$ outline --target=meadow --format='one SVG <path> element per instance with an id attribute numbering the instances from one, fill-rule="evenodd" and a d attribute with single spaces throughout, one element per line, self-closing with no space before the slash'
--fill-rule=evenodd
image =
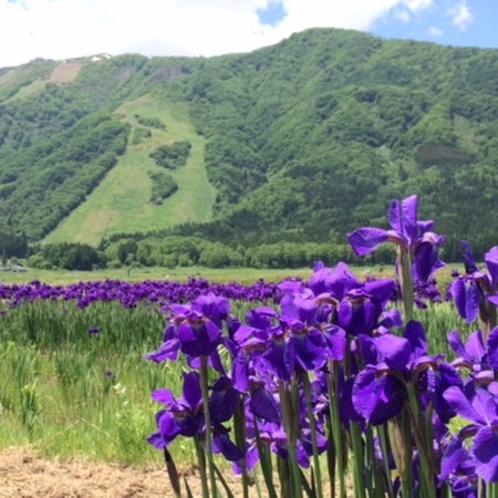
<path id="1" fill-rule="evenodd" d="M 125 103 L 114 111 L 114 116 L 131 127 L 131 136 L 138 129 L 144 129 L 137 120 L 137 116 L 150 119 L 155 119 L 164 124 L 165 129 L 147 128 L 152 135 L 135 144 L 129 144 L 124 155 L 120 157 L 117 164 L 81 205 L 59 224 L 44 240 L 49 243 L 68 242 L 82 242 L 97 246 L 103 236 L 108 236 L 114 233 L 129 233 L 140 232 L 145 226 L 149 230 L 160 230 L 178 223 L 208 221 L 215 196 L 214 187 L 208 182 L 204 161 L 205 139 L 196 133 L 194 127 L 189 119 L 186 106 L 169 102 L 157 92 Z M 165 171 L 155 164 L 150 155 L 159 145 L 170 144 L 184 140 L 189 141 L 192 145 L 192 151 L 186 165 L 172 173 L 179 187 L 178 191 L 163 204 L 159 205 L 150 202 L 151 180 L 147 173 Z"/>
<path id="2" fill-rule="evenodd" d="M 176 281 L 180 287 L 188 287 L 189 276 L 203 272 L 196 280 L 203 283 L 203 293 L 210 289 L 222 292 L 214 283 L 239 282 L 249 289 L 262 279 L 266 282 L 279 282 L 288 277 L 309 279 L 311 269 L 290 271 L 242 269 L 233 270 L 185 269 L 169 270 L 157 269 L 134 269 L 129 282 L 124 281 L 125 269 L 88 272 L 75 272 L 31 270 L 25 273 L 3 272 L 1 285 L 3 302 L 0 321 L 0 374 L 4 380 L 0 389 L 0 411 L 3 423 L 0 427 L 0 447 L 29 444 L 45 455 L 67 457 L 81 454 L 90 459 L 134 463 L 146 463 L 158 459 L 157 452 L 144 440 L 154 429 L 153 412 L 157 405 L 150 398 L 150 392 L 165 385 L 176 392 L 180 390 L 181 372 L 185 366 L 182 362 L 157 364 L 143 360 L 143 355 L 157 348 L 161 341 L 165 324 L 165 313 L 159 310 L 168 300 L 152 287 L 144 288 L 143 281 L 159 282 Z M 430 304 L 428 309 L 419 311 L 420 319 L 426 324 L 433 350 L 445 349 L 445 337 L 440 333 L 454 328 L 468 330 L 468 326 L 456 315 L 451 303 Z M 248 310 L 262 304 L 277 305 L 276 299 L 270 298 L 265 302 L 244 297 L 231 300 L 233 313 L 243 319 Z M 193 445 L 182 442 L 175 444 L 173 450 L 181 465 L 193 460 Z M 103 285 L 112 282 L 105 294 L 101 289 L 94 291 L 94 296 L 82 305 L 82 298 L 91 294 L 90 288 L 99 282 Z M 141 289 L 137 302 L 127 303 L 125 295 L 133 293 L 133 283 Z M 87 282 L 88 286 L 78 292 L 62 294 Z M 8 297 L 5 289 L 17 290 L 16 298 Z M 364 269 L 356 268 L 356 273 L 364 275 Z M 180 301 L 186 297 L 178 295 Z"/>
<path id="3" fill-rule="evenodd" d="M 190 267 L 178 267 L 171 269 L 160 267 L 140 267 L 134 268 L 129 271 L 125 268 L 95 270 L 91 271 L 71 271 L 59 269 L 51 270 L 28 268 L 26 272 L 19 273 L 8 271 L 0 272 L 0 283 L 26 283 L 36 280 L 49 284 L 69 284 L 81 281 L 101 281 L 106 279 L 131 281 L 138 282 L 148 280 L 172 280 L 185 282 L 191 276 L 204 278 L 211 282 L 219 282 L 226 283 L 234 281 L 244 284 L 251 284 L 260 279 L 270 282 L 278 282 L 287 277 L 294 277 L 309 278 L 312 268 L 290 269 L 265 269 L 243 268 L 218 269 L 192 266 Z M 364 274 L 365 268 L 353 268 L 359 275 Z M 378 275 L 384 274 L 384 270 L 374 269 L 373 273 Z"/>
<path id="4" fill-rule="evenodd" d="M 198 293 L 214 287 L 203 277 L 192 277 L 192 272 L 166 273 L 166 269 L 138 269 L 133 271 L 129 282 L 116 279 L 125 275 L 125 271 L 73 272 L 30 270 L 24 273 L 3 272 L 0 287 L 1 307 L 0 328 L 0 372 L 5 381 L 0 390 L 0 411 L 3 423 L 0 429 L 0 447 L 31 444 L 44 455 L 67 457 L 78 455 L 97 460 L 142 463 L 157 459 L 157 454 L 144 440 L 154 427 L 153 404 L 150 398 L 150 391 L 164 385 L 177 389 L 180 378 L 181 364 L 159 366 L 143 360 L 143 355 L 157 346 L 161 339 L 165 325 L 165 315 L 158 310 L 171 299 L 168 292 L 184 302 L 187 296 L 178 294 L 183 288 Z M 238 277 L 254 283 L 258 280 L 254 271 L 240 270 Z M 238 299 L 234 310 L 242 316 L 250 305 L 249 301 Z M 181 460 L 190 461 L 192 448 L 188 445 L 180 445 Z M 233 280 L 233 274 L 214 272 L 220 282 Z M 279 279 L 279 271 L 263 274 Z M 169 282 L 170 291 L 163 288 Z"/>
<path id="5" fill-rule="evenodd" d="M 371 289 L 358 302 L 360 309 L 372 298 L 376 287 L 393 281 L 394 272 L 381 268 L 348 268 L 342 263 L 333 269 L 269 270 L 239 269 L 231 270 L 136 268 L 128 275 L 124 269 L 77 273 L 58 271 L 32 270 L 22 273 L 3 272 L 0 287 L 0 374 L 4 380 L 0 387 L 0 448 L 29 447 L 42 457 L 64 459 L 80 458 L 97 462 L 116 462 L 141 467 L 160 463 L 164 457 L 153 445 L 161 415 L 158 403 L 166 389 L 177 399 L 169 408 L 182 407 L 183 417 L 195 416 L 185 404 L 190 398 L 186 386 L 192 379 L 195 356 L 187 357 L 182 349 L 176 361 L 163 361 L 160 344 L 172 341 L 171 324 L 189 311 L 173 303 L 194 303 L 192 310 L 205 315 L 183 323 L 217 322 L 217 307 L 221 305 L 229 336 L 236 340 L 229 328 L 244 322 L 262 327 L 272 310 L 285 321 L 289 311 L 289 295 L 299 305 L 299 294 L 308 287 L 318 294 L 323 286 L 334 286 L 333 281 L 345 281 L 340 286 L 354 286 L 336 304 L 356 302 L 358 289 Z M 418 295 L 418 304 L 412 316 L 424 327 L 430 354 L 445 354 L 448 361 L 456 356 L 448 345 L 446 335 L 451 330 L 459 330 L 464 341 L 476 327 L 459 316 L 454 302 L 445 298 L 452 268 L 448 267 L 439 271 L 439 295 L 431 285 Z M 175 437 L 168 445 L 168 453 L 180 469 L 199 468 L 199 450 L 196 437 Z M 216 377 L 219 368 L 214 359 L 209 376 L 213 396 L 231 413 L 230 389 L 218 393 Z M 221 362 L 229 370 L 231 355 L 217 342 Z M 387 308 L 403 313 L 403 303 L 393 295 Z M 217 466 L 224 472 L 230 472 L 229 463 L 217 455 Z M 300 496 L 286 487 L 282 486 L 282 496 Z M 186 351 L 204 344 L 201 335 Z M 318 465 L 326 472 L 330 470 L 323 459 Z M 290 478 L 279 473 L 281 485 Z M 202 489 L 203 496 L 210 496 L 208 490 Z M 167 360 L 177 356 L 167 353 Z M 339 310 L 339 321 L 345 319 Z M 369 319 L 370 311 L 361 319 Z M 355 473 L 349 470 L 350 480 Z"/>

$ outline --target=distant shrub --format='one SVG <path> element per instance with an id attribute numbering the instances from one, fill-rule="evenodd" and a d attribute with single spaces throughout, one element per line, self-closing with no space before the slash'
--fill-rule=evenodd
<path id="1" fill-rule="evenodd" d="M 124 265 L 118 260 L 112 260 L 107 262 L 107 268 L 114 269 L 118 269 L 122 267 Z"/>
<path id="2" fill-rule="evenodd" d="M 61 243 L 59 244 L 47 244 L 40 248 L 39 252 L 32 254 L 28 260 L 28 266 L 36 268 L 61 268 L 69 270 L 77 270 L 90 271 L 96 268 L 106 268 L 107 258 L 102 252 L 86 244 L 74 243 Z"/>
<path id="3" fill-rule="evenodd" d="M 138 127 L 134 129 L 133 134 L 131 141 L 132 145 L 137 145 L 141 143 L 143 141 L 151 137 L 152 133 L 150 129 L 142 127 Z"/>
<path id="4" fill-rule="evenodd" d="M 165 131 L 167 128 L 166 126 L 159 118 L 155 117 L 147 117 L 136 114 L 135 113 L 135 118 L 139 124 L 140 124 L 144 126 L 150 127 L 158 129 Z"/>
<path id="5" fill-rule="evenodd" d="M 162 145 L 150 154 L 150 157 L 154 159 L 157 165 L 169 169 L 175 169 L 186 164 L 188 158 L 190 154 L 191 144 L 189 141 L 179 141 L 181 142 L 176 142 L 171 145 Z"/>
<path id="6" fill-rule="evenodd" d="M 53 268 L 53 266 L 49 261 L 45 260 L 41 254 L 34 254 L 28 258 L 27 263 L 28 268 L 43 269 L 49 270 Z"/>
<path id="7" fill-rule="evenodd" d="M 164 202 L 163 201 L 175 193 L 178 189 L 178 185 L 174 179 L 171 175 L 163 172 L 153 172 L 149 171 L 148 175 L 152 181 L 152 191 L 150 200 L 153 204 L 160 205 Z"/>

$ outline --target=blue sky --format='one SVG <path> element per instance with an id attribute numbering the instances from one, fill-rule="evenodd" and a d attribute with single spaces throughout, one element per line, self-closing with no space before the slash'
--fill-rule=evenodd
<path id="1" fill-rule="evenodd" d="M 435 1 L 425 9 L 412 14 L 405 8 L 401 7 L 394 8 L 389 14 L 377 20 L 369 31 L 377 35 L 388 38 L 405 38 L 457 46 L 473 46 L 485 48 L 498 48 L 497 24 L 498 18 L 498 0 L 470 0 L 466 2 L 453 2 L 452 1 Z"/>
<path id="2" fill-rule="evenodd" d="M 392 38 L 413 39 L 457 46 L 475 46 L 485 48 L 498 48 L 497 24 L 498 20 L 498 0 L 470 0 L 466 1 L 436 0 L 435 1 L 419 2 L 419 9 L 416 2 L 399 2 L 382 15 L 373 21 L 371 26 L 364 30 L 384 38 Z M 276 26 L 285 19 L 287 14 L 283 1 L 273 1 L 263 9 L 258 9 L 257 13 L 261 23 Z M 410 9 L 410 5 L 415 8 Z"/>
<path id="3" fill-rule="evenodd" d="M 452 45 L 498 48 L 495 23 L 498 19 L 498 0 L 0 0 L 0 67 L 19 65 L 37 57 L 60 59 L 103 53 L 117 54 L 133 52 L 150 56 L 163 55 L 209 56 L 237 52 L 245 52 L 276 43 L 296 32 L 315 27 L 334 27 L 365 31 L 386 38 L 406 38 Z"/>

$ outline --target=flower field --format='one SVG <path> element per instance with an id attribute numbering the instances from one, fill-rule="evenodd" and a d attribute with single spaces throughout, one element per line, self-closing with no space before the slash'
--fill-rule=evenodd
<path id="1" fill-rule="evenodd" d="M 168 496 L 192 496 L 178 469 L 190 463 L 200 470 L 203 496 L 346 497 L 350 478 L 356 497 L 498 497 L 498 383 L 498 333 L 496 311 L 498 300 L 498 247 L 486 253 L 485 268 L 477 268 L 468 243 L 463 244 L 465 275 L 455 272 L 448 288 L 437 287 L 433 276 L 444 264 L 438 257 L 444 239 L 433 231 L 433 222 L 418 221 L 416 196 L 392 203 L 389 213 L 390 230 L 364 227 L 347 236 L 357 255 L 369 254 L 384 242 L 397 245 L 397 279 L 372 277 L 360 280 L 343 262 L 330 269 L 318 261 L 309 279 L 289 278 L 278 283 L 220 284 L 193 277 L 185 283 L 154 280 L 133 283 L 111 280 L 52 286 L 38 282 L 0 285 L 0 371 L 3 381 L 0 388 L 0 446 L 32 445 L 44 455 L 66 457 L 82 454 L 87 458 L 137 464 L 164 459 L 169 477 Z M 222 477 L 230 467 L 240 478 L 240 492 L 235 493 Z"/>
<path id="2" fill-rule="evenodd" d="M 211 290 L 229 296 L 243 314 L 252 301 L 273 303 L 279 292 L 276 284 L 269 284 L 259 281 L 249 286 L 234 284 L 209 284 L 206 280 L 192 277 L 186 282 L 147 281 L 134 283 L 114 280 L 85 282 L 52 286 L 36 281 L 26 284 L 0 285 L 0 373 L 4 381 L 0 389 L 0 411 L 3 422 L 0 429 L 0 445 L 4 447 L 29 443 L 46 455 L 71 456 L 79 454 L 98 460 L 113 460 L 132 463 L 143 463 L 155 459 L 155 455 L 144 440 L 153 427 L 153 403 L 150 398 L 150 391 L 166 384 L 174 389 L 180 385 L 182 365 L 154 365 L 143 360 L 143 355 L 156 347 L 162 336 L 165 324 L 164 306 L 172 302 L 185 302 Z M 191 444 L 177 445 L 186 462 L 191 456 Z"/>

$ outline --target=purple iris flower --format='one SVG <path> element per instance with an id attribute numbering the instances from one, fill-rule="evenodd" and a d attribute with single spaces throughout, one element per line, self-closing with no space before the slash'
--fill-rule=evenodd
<path id="1" fill-rule="evenodd" d="M 220 328 L 216 323 L 196 312 L 192 311 L 178 324 L 177 335 L 180 346 L 180 350 L 185 354 L 192 357 L 198 357 L 202 355 L 208 356 L 213 353 L 221 342 L 222 332 Z"/>
<path id="2" fill-rule="evenodd" d="M 262 422 L 257 424 L 261 440 L 266 444 L 270 446 L 270 449 L 282 459 L 287 460 L 289 456 L 289 450 L 288 439 L 283 425 L 269 422 Z M 303 420 L 300 426 L 300 432 L 296 442 L 296 457 L 301 468 L 308 468 L 310 464 L 310 458 L 313 452 L 312 447 L 311 431 L 308 424 Z M 316 432 L 318 453 L 320 454 L 327 450 L 329 443 L 328 439 L 319 431 Z"/>
<path id="3" fill-rule="evenodd" d="M 255 382 L 251 390 L 249 409 L 253 415 L 257 416 L 266 421 L 276 423 L 281 423 L 282 420 L 281 409 L 278 398 L 261 382 Z"/>
<path id="4" fill-rule="evenodd" d="M 498 482 L 498 405 L 496 396 L 487 389 L 481 388 L 476 389 L 475 393 L 469 400 L 460 387 L 451 386 L 444 393 L 444 397 L 457 414 L 464 418 L 473 422 L 461 431 L 462 437 L 474 436 L 470 451 L 475 461 L 476 473 L 487 482 Z"/>
<path id="5" fill-rule="evenodd" d="M 475 331 L 469 335 L 464 346 L 459 333 L 455 330 L 448 332 L 447 339 L 450 346 L 457 356 L 457 358 L 451 363 L 456 367 L 465 367 L 474 372 L 480 372 L 483 368 L 483 361 L 486 354 L 486 349 L 481 331 Z"/>
<path id="6" fill-rule="evenodd" d="M 337 311 L 338 325 L 347 332 L 353 335 L 366 334 L 371 334 L 374 329 L 383 325 L 381 317 L 384 311 L 386 305 L 395 288 L 396 283 L 391 279 L 382 279 L 364 283 L 361 287 L 354 288 L 348 291 L 338 305 Z M 401 317 L 396 309 L 385 315 L 390 325 L 401 326 Z"/>
<path id="7" fill-rule="evenodd" d="M 461 437 L 456 436 L 451 438 L 447 444 L 441 460 L 440 472 L 438 478 L 441 483 L 448 483 L 455 498 L 477 498 L 477 478 L 475 460 L 471 453 L 466 447 Z"/>
<path id="8" fill-rule="evenodd" d="M 405 327 L 404 338 L 387 333 L 377 337 L 361 337 L 362 349 L 367 350 L 370 358 L 376 357 L 376 362 L 369 364 L 357 376 L 353 386 L 352 397 L 355 410 L 368 422 L 374 425 L 382 423 L 399 413 L 407 396 L 406 385 L 410 383 L 416 385 L 423 403 L 432 402 L 436 412 L 443 422 L 447 422 L 454 414 L 452 408 L 442 396 L 448 387 L 453 385 L 462 386 L 462 381 L 456 369 L 442 361 L 442 355 L 433 357 L 428 355 L 424 328 L 419 322 L 411 321 Z"/>
<path id="9" fill-rule="evenodd" d="M 350 290 L 361 287 L 362 285 L 344 262 L 339 262 L 333 270 L 325 266 L 321 261 L 314 264 L 314 271 L 309 280 L 309 287 L 315 296 L 319 296 L 322 294 L 329 294 L 338 300 L 342 299 Z"/>
<path id="10" fill-rule="evenodd" d="M 184 380 L 182 396 L 176 399 L 170 389 L 161 388 L 152 393 L 152 398 L 166 407 L 155 415 L 158 431 L 148 437 L 149 443 L 159 449 L 166 447 L 178 436 L 191 437 L 198 437 L 202 440 L 205 436 L 205 420 L 200 383 L 200 374 L 196 372 L 183 373 Z M 213 386 L 213 393 L 209 403 L 209 407 L 212 425 L 213 443 L 213 451 L 222 453 L 227 460 L 233 461 L 240 460 L 244 453 L 230 440 L 228 429 L 221 424 L 230 419 L 233 415 L 237 406 L 238 394 L 231 386 L 229 379 L 220 378 Z"/>
<path id="11" fill-rule="evenodd" d="M 229 311 L 229 302 L 224 298 L 217 298 L 211 293 L 206 296 L 200 296 L 190 305 L 170 305 L 172 315 L 170 321 L 165 329 L 162 346 L 156 351 L 145 355 L 145 359 L 150 359 L 157 362 L 168 360 L 176 360 L 179 350 L 190 358 L 197 358 L 201 356 L 209 356 L 214 354 L 217 348 L 223 341 L 221 325 L 228 315 Z"/>
<path id="12" fill-rule="evenodd" d="M 183 395 L 176 400 L 171 390 L 163 388 L 157 390 L 152 393 L 152 399 L 163 404 L 166 408 L 156 413 L 156 420 L 159 431 L 149 436 L 148 441 L 154 446 L 159 449 L 166 447 L 179 435 L 187 437 L 192 437 L 203 434 L 205 424 L 202 406 L 202 394 L 200 386 L 200 376 L 197 372 L 183 373 L 184 380 L 183 389 Z"/>
<path id="13" fill-rule="evenodd" d="M 212 387 L 212 391 L 209 402 L 210 412 L 212 415 L 212 423 L 220 423 L 227 422 L 233 415 L 238 407 L 240 396 L 239 392 L 234 388 L 232 380 L 226 376 L 220 376 L 215 382 Z"/>
<path id="14" fill-rule="evenodd" d="M 218 297 L 212 292 L 207 293 L 209 294 L 199 296 L 192 304 L 192 309 L 201 315 L 208 318 L 219 327 L 221 328 L 223 322 L 228 316 L 230 312 L 230 303 L 226 297 Z"/>
<path id="15" fill-rule="evenodd" d="M 355 411 L 363 417 L 369 423 L 373 425 L 378 425 L 383 423 L 400 413 L 406 397 L 405 386 L 403 381 L 396 376 L 390 374 L 390 369 L 384 364 L 379 364 L 375 366 L 369 364 L 358 376 L 354 382 L 352 393 L 352 399 Z"/>
<path id="16" fill-rule="evenodd" d="M 439 246 L 444 242 L 444 238 L 432 231 L 434 224 L 433 220 L 423 221 L 418 221 L 418 198 L 415 194 L 401 201 L 393 200 L 390 207 L 388 218 L 391 229 L 387 230 L 379 228 L 369 227 L 360 228 L 348 234 L 348 239 L 355 253 L 360 257 L 371 253 L 380 245 L 386 242 L 395 242 L 403 251 L 408 253 L 412 256 L 414 280 L 426 281 L 433 272 L 445 264 L 438 257 Z"/>
<path id="17" fill-rule="evenodd" d="M 460 316 L 470 323 L 474 322 L 479 313 L 485 322 L 489 314 L 488 305 L 498 306 L 498 246 L 495 246 L 485 254 L 485 260 L 487 271 L 483 271 L 479 270 L 475 262 L 469 244 L 465 241 L 461 241 L 464 248 L 464 262 L 466 270 L 466 275 L 460 275 L 455 279 L 450 288 L 450 292 L 453 297 Z"/>
<path id="18" fill-rule="evenodd" d="M 320 327 L 316 319 L 318 311 L 318 305 L 315 299 L 288 295 L 283 303 L 281 315 L 271 308 L 262 307 L 252 311 L 249 323 L 261 332 L 252 336 L 253 340 L 262 339 L 265 351 L 259 355 L 259 366 L 263 369 L 270 371 L 280 380 L 289 381 L 297 370 L 315 371 L 323 367 L 328 359 L 343 359 L 345 344 L 345 333 L 337 327 L 330 325 Z"/>
<path id="19" fill-rule="evenodd" d="M 451 331 L 448 335 L 448 342 L 458 356 L 451 364 L 458 369 L 467 368 L 470 372 L 465 381 L 465 391 L 468 396 L 475 392 L 476 387 L 488 385 L 495 380 L 495 371 L 498 371 L 498 326 L 490 332 L 485 344 L 481 330 L 471 333 L 464 346 L 457 331 Z"/>

